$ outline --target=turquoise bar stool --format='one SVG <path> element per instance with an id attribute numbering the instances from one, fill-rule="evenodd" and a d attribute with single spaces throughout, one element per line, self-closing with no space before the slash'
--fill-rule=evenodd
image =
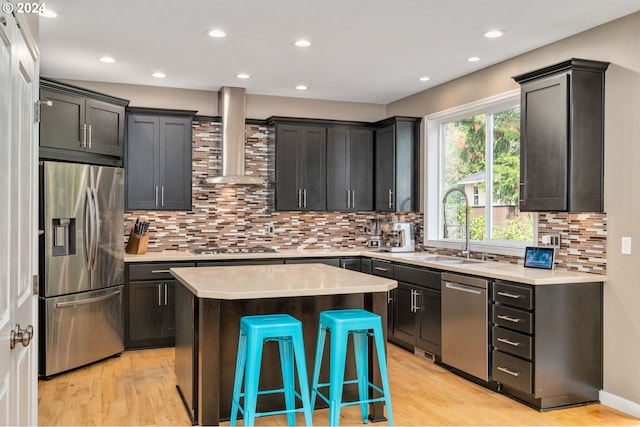
<path id="1" fill-rule="evenodd" d="M 392 408 L 391 403 L 385 352 L 385 344 L 380 316 L 362 309 L 345 309 L 320 312 L 312 387 L 311 402 L 315 406 L 316 396 L 321 397 L 329 406 L 329 426 L 339 426 L 340 409 L 344 406 L 360 405 L 363 423 L 368 423 L 368 404 L 375 402 L 384 402 L 386 406 L 388 425 L 393 426 Z M 382 385 L 382 389 L 370 382 L 368 376 L 368 338 L 371 334 L 374 338 Z M 353 336 L 357 379 L 344 380 L 347 344 L 349 333 Z M 329 383 L 319 383 L 319 378 L 327 330 L 331 332 L 330 345 L 330 376 Z M 342 402 L 343 384 L 358 384 L 359 401 Z M 324 387 L 329 387 L 328 397 L 318 390 Z M 381 396 L 368 398 L 371 390 L 371 397 L 377 392 Z"/>
<path id="2" fill-rule="evenodd" d="M 287 414 L 288 426 L 295 426 L 295 413 L 304 412 L 305 422 L 307 426 L 312 426 L 312 408 L 310 401 L 302 327 L 302 323 L 292 316 L 284 314 L 259 315 L 241 317 L 237 359 L 231 409 L 230 426 L 236 426 L 238 410 L 244 415 L 244 426 L 254 425 L 255 418 L 279 414 Z M 279 346 L 283 384 L 282 389 L 258 390 L 263 346 L 267 341 L 277 341 Z M 258 395 L 284 392 L 286 409 L 267 412 L 256 412 L 256 407 Z M 300 393 L 295 390 L 294 381 L 294 357 L 297 368 Z M 296 408 L 296 397 L 302 402 L 302 407 Z M 241 390 L 244 378 L 244 392 Z M 244 405 L 239 404 L 244 397 Z"/>

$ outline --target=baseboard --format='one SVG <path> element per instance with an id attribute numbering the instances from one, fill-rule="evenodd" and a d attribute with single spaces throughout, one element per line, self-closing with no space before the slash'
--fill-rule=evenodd
<path id="1" fill-rule="evenodd" d="M 640 419 L 640 403 L 634 402 L 615 395 L 601 390 L 599 393 L 599 399 L 602 404 L 608 406 L 632 416 Z"/>

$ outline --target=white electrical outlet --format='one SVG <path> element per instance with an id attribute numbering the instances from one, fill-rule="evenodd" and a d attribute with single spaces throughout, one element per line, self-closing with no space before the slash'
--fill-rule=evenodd
<path id="1" fill-rule="evenodd" d="M 631 253 L 632 238 L 630 237 L 622 237 L 621 242 L 621 253 L 624 254 L 630 255 Z"/>
<path id="2" fill-rule="evenodd" d="M 267 234 L 269 235 L 273 235 L 275 232 L 275 227 L 273 223 L 268 223 L 266 224 Z"/>

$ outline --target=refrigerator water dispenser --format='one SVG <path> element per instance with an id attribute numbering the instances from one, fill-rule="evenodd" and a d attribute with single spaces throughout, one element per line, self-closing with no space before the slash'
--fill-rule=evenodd
<path id="1" fill-rule="evenodd" d="M 76 247 L 75 243 L 76 239 L 76 218 L 52 218 L 53 239 L 52 256 L 61 256 L 76 255 Z"/>

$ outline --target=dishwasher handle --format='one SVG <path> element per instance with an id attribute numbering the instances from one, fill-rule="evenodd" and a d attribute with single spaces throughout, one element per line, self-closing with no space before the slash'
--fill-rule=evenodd
<path id="1" fill-rule="evenodd" d="M 482 289 L 476 288 L 477 287 L 468 286 L 456 283 L 449 282 L 445 282 L 445 284 L 446 288 L 459 291 L 480 295 L 482 294 Z"/>

